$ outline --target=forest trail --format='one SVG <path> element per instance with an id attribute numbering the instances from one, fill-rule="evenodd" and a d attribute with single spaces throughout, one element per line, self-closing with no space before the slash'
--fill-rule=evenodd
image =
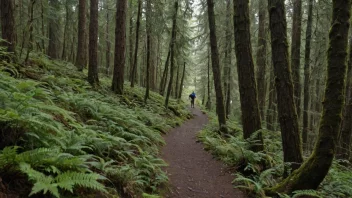
<path id="1" fill-rule="evenodd" d="M 247 197 L 240 190 L 234 189 L 231 183 L 234 178 L 229 171 L 226 170 L 226 166 L 221 162 L 213 158 L 211 154 L 205 151 L 202 144 L 197 142 L 197 133 L 202 129 L 204 125 L 208 123 L 208 118 L 197 108 L 191 110 L 195 117 L 193 119 L 186 122 L 181 126 L 173 129 L 165 136 L 166 144 L 162 150 L 162 158 L 170 165 L 165 169 L 169 177 L 170 181 L 169 191 L 166 193 L 165 197 L 170 198 L 186 198 L 190 197 L 201 198 L 238 198 Z"/>

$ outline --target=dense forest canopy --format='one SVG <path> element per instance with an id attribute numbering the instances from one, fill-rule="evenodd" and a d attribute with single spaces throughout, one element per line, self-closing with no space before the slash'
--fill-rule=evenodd
<path id="1" fill-rule="evenodd" d="M 274 196 L 352 197 L 351 145 L 352 137 L 352 61 L 351 0 L 105 0 L 0 0 L 1 31 L 0 46 L 0 196 L 77 196 L 144 197 L 161 195 L 161 188 L 167 181 L 167 176 L 162 168 L 165 164 L 158 154 L 163 141 L 162 134 L 191 116 L 185 104 L 192 92 L 196 92 L 196 103 L 212 120 L 198 136 L 205 148 L 234 169 L 238 173 L 233 185 L 246 190 L 247 194 L 255 197 Z M 10 183 L 14 176 L 19 182 Z"/>

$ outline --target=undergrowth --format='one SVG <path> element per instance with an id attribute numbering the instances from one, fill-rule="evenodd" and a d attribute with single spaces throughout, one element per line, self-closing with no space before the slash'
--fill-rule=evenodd
<path id="1" fill-rule="evenodd" d="M 245 140 L 242 134 L 241 125 L 232 120 L 228 120 L 228 128 L 229 134 L 224 135 L 219 132 L 216 117 L 213 113 L 208 112 L 210 119 L 209 124 L 199 133 L 198 137 L 203 143 L 205 149 L 210 151 L 215 156 L 234 169 L 236 179 L 233 180 L 234 187 L 242 189 L 252 197 L 265 197 L 264 188 L 276 185 L 282 180 L 284 168 L 282 156 L 281 133 L 276 131 L 260 130 L 263 134 L 265 147 L 265 152 L 254 152 L 249 149 L 251 144 L 255 143 L 253 139 Z M 324 181 L 317 190 L 310 190 L 296 191 L 291 195 L 279 194 L 280 197 L 314 197 L 345 198 L 352 197 L 352 169 L 341 165 L 338 161 L 334 161 L 333 165 Z M 254 133 L 253 137 L 257 136 Z"/>
<path id="2" fill-rule="evenodd" d="M 0 61 L 0 196 L 4 194 L 13 194 L 23 197 L 136 197 L 152 197 L 160 186 L 169 180 L 161 168 L 167 165 L 158 157 L 159 149 L 164 143 L 162 134 L 191 116 L 184 104 L 175 100 L 171 100 L 169 110 L 163 107 L 164 98 L 152 91 L 147 104 L 143 103 L 144 89 L 125 86 L 126 92 L 125 96 L 118 96 L 110 91 L 111 78 L 101 77 L 101 87 L 92 88 L 87 82 L 82 73 L 76 72 L 76 68 L 70 63 L 50 60 L 42 54 L 33 54 L 28 65 L 24 66 Z"/>

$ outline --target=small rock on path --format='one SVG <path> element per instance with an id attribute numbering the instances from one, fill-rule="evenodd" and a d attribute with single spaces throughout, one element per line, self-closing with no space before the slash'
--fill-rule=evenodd
<path id="1" fill-rule="evenodd" d="M 232 185 L 233 177 L 226 169 L 226 166 L 221 162 L 213 158 L 211 154 L 205 151 L 201 143 L 197 143 L 196 135 L 208 122 L 207 116 L 197 109 L 191 109 L 192 113 L 195 115 L 194 119 L 187 121 L 181 126 L 173 129 L 165 136 L 166 144 L 162 150 L 162 158 L 170 165 L 165 168 L 170 180 L 169 190 L 164 197 L 171 198 L 186 198 L 190 197 L 199 198 L 243 198 L 247 196 L 238 189 L 234 189 Z"/>

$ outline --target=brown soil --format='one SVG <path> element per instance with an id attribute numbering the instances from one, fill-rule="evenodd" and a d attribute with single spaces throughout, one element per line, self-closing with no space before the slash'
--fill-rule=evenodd
<path id="1" fill-rule="evenodd" d="M 238 189 L 234 189 L 231 183 L 234 178 L 223 163 L 213 158 L 211 154 L 205 151 L 201 143 L 197 143 L 196 134 L 202 129 L 204 125 L 208 123 L 208 118 L 199 109 L 192 109 L 192 112 L 195 116 L 195 118 L 186 122 L 182 126 L 172 129 L 165 138 L 166 142 L 166 146 L 162 150 L 162 157 L 169 165 L 165 170 L 170 178 L 169 190 L 164 197 L 171 198 L 186 198 L 190 197 L 201 198 L 242 198 L 247 196 Z"/>

